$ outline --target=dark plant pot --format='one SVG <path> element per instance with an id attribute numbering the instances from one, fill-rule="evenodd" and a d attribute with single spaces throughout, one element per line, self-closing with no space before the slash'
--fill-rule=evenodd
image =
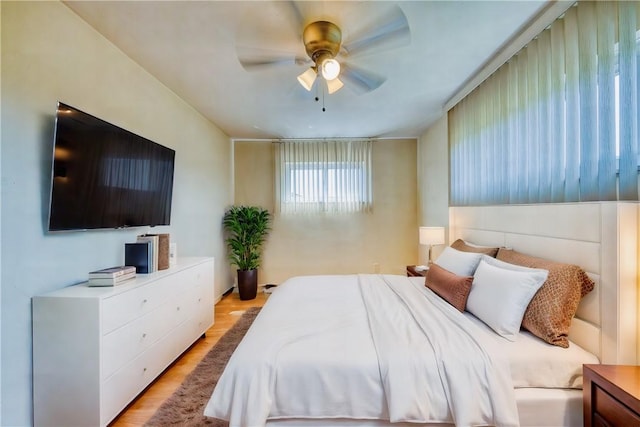
<path id="1" fill-rule="evenodd" d="M 253 270 L 237 270 L 238 287 L 239 295 L 241 300 L 250 300 L 256 298 L 257 292 L 257 270 L 255 269 Z"/>

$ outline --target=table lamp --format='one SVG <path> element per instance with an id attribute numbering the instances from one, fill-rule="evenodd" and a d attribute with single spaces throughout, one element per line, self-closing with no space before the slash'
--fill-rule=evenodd
<path id="1" fill-rule="evenodd" d="M 429 248 L 428 253 L 428 266 L 432 265 L 432 247 L 435 245 L 440 245 L 445 243 L 445 231 L 444 227 L 422 227 L 422 225 L 419 229 L 419 243 L 422 245 L 428 245 Z"/>

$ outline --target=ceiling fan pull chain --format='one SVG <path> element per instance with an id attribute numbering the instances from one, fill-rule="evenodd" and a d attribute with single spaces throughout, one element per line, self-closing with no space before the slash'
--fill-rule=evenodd
<path id="1" fill-rule="evenodd" d="M 317 103 L 319 100 L 319 96 L 320 84 L 317 84 L 315 88 L 316 91 L 315 100 Z"/>
<path id="2" fill-rule="evenodd" d="M 317 85 L 316 86 L 316 92 L 315 101 L 318 102 L 320 101 L 319 94 L 320 87 L 322 86 L 322 111 L 324 112 L 326 111 L 325 106 L 325 95 L 324 86 L 323 86 L 319 84 Z"/>
<path id="3" fill-rule="evenodd" d="M 324 112 L 326 111 L 325 106 L 325 95 L 324 86 L 322 89 L 322 111 Z"/>

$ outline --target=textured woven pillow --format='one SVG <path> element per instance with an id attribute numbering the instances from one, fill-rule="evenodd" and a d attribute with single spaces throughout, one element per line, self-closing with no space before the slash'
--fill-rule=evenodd
<path id="1" fill-rule="evenodd" d="M 464 312 L 473 281 L 473 276 L 459 276 L 443 268 L 436 264 L 432 264 L 426 274 L 425 285 L 435 293 L 448 302 L 457 309 L 462 312 Z"/>
<path id="2" fill-rule="evenodd" d="M 571 323 L 581 298 L 593 290 L 595 284 L 579 266 L 559 263 L 523 254 L 516 251 L 500 248 L 497 255 L 497 259 L 513 264 L 534 268 L 541 268 L 549 271 L 548 278 L 532 299 L 528 306 L 523 318 L 522 326 L 541 339 L 551 344 L 565 348 L 569 346 L 568 334 Z"/>
<path id="3" fill-rule="evenodd" d="M 495 258 L 498 252 L 499 248 L 497 247 L 493 247 L 479 246 L 468 243 L 461 239 L 457 239 L 457 240 L 453 242 L 450 246 L 455 249 L 466 252 L 482 253 Z"/>

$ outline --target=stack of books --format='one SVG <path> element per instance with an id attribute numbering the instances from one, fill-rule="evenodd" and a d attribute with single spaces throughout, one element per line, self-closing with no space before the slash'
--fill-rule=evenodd
<path id="1" fill-rule="evenodd" d="M 118 266 L 114 267 L 93 271 L 88 274 L 88 286 L 115 286 L 123 283 L 136 277 L 136 268 L 133 266 Z"/>
<path id="2" fill-rule="evenodd" d="M 125 243 L 125 264 L 135 266 L 138 274 L 146 274 L 169 268 L 169 254 L 170 238 L 169 234 L 145 234 L 137 236 L 136 243 Z"/>

